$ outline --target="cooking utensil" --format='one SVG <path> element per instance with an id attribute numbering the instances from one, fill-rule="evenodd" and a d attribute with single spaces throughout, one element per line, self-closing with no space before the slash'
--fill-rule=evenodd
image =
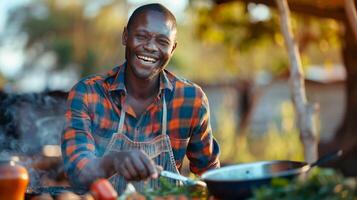
<path id="1" fill-rule="evenodd" d="M 163 177 L 169 178 L 180 181 L 185 185 L 200 185 L 198 186 L 206 187 L 206 183 L 204 182 L 199 180 L 195 180 L 184 176 L 176 173 L 164 170 L 160 172 L 160 176 L 164 176 Z"/>
<path id="2" fill-rule="evenodd" d="M 273 178 L 282 178 L 291 179 L 309 171 L 312 167 L 321 165 L 342 155 L 342 151 L 340 150 L 328 154 L 322 157 L 315 162 L 311 164 L 304 162 L 288 161 L 284 160 L 268 161 L 264 161 L 249 163 L 233 165 L 211 170 L 203 174 L 201 178 L 205 182 L 210 193 L 220 199 L 244 199 L 250 196 L 253 189 L 261 186 L 270 184 Z"/>

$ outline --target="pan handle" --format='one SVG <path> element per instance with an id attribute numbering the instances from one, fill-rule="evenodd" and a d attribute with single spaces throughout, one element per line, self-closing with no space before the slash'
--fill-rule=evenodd
<path id="1" fill-rule="evenodd" d="M 319 166 L 323 164 L 336 159 L 341 156 L 342 156 L 343 152 L 342 150 L 336 150 L 334 151 L 329 153 L 323 156 L 314 162 L 310 164 L 310 168 L 317 166 Z"/>

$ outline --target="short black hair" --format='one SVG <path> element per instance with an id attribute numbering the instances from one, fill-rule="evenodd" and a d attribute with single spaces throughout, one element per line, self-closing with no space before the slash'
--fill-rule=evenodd
<path id="1" fill-rule="evenodd" d="M 177 24 L 176 23 L 176 19 L 172 12 L 161 4 L 157 3 L 153 3 L 149 4 L 143 5 L 135 9 L 131 16 L 130 16 L 127 24 L 127 28 L 129 31 L 130 26 L 138 15 L 143 12 L 148 11 L 155 11 L 161 13 L 169 18 L 173 23 L 173 27 L 172 28 L 176 29 Z"/>

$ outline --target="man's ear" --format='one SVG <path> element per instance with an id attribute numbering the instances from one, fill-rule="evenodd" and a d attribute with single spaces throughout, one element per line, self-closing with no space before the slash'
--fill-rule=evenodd
<path id="1" fill-rule="evenodd" d="M 173 54 L 175 49 L 176 49 L 177 45 L 177 41 L 176 40 L 171 51 L 171 54 Z"/>
<path id="2" fill-rule="evenodd" d="M 127 27 L 124 27 L 123 33 L 122 36 L 122 43 L 125 47 L 127 43 L 128 33 Z"/>

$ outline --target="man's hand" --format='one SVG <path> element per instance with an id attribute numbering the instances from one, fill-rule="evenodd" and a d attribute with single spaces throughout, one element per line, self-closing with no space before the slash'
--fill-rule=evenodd
<path id="1" fill-rule="evenodd" d="M 124 177 L 125 179 L 129 181 L 133 180 L 137 181 L 138 180 L 145 180 L 149 178 L 157 178 L 158 176 L 158 172 L 155 164 L 153 160 L 149 158 L 149 156 L 144 152 L 140 150 L 133 150 L 131 151 L 126 151 L 116 152 L 112 154 L 113 158 L 113 165 L 115 172 L 116 172 Z"/>

